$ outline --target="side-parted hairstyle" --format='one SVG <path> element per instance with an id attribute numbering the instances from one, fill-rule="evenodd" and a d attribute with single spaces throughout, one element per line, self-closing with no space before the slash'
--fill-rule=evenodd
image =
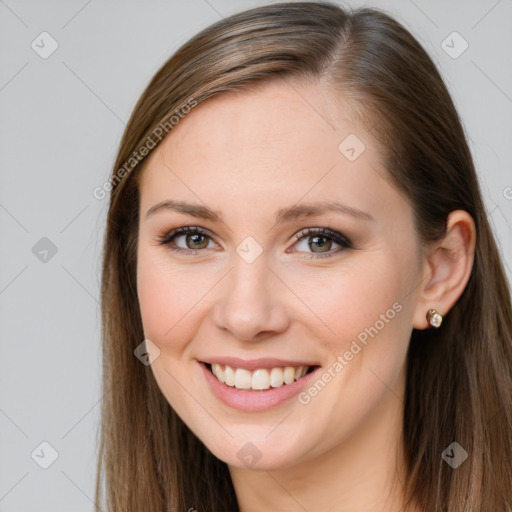
<path id="1" fill-rule="evenodd" d="M 209 26 L 179 48 L 157 72 L 138 101 L 125 130 L 111 177 L 112 186 L 104 241 L 101 292 L 103 356 L 103 398 L 96 494 L 96 505 L 106 512 L 143 511 L 147 512 L 186 511 L 194 507 L 200 512 L 236 512 L 238 506 L 228 467 L 201 443 L 171 408 L 156 383 L 150 367 L 140 363 L 133 351 L 144 339 L 136 283 L 139 194 L 138 178 L 149 148 L 157 147 L 166 131 L 193 105 L 224 92 L 247 89 L 270 80 L 318 82 L 335 97 L 350 99 L 354 114 L 378 144 L 390 181 L 411 200 L 418 239 L 427 244 L 444 236 L 448 213 L 461 208 L 473 217 L 477 231 L 474 265 L 466 288 L 438 330 L 413 330 L 408 353 L 403 435 L 407 476 L 404 483 L 408 502 L 420 504 L 425 512 L 501 512 L 512 510 L 512 312 L 509 286 L 486 213 L 465 132 L 448 91 L 433 61 L 414 37 L 388 14 L 372 8 L 346 9 L 332 3 L 296 2 L 268 5 L 236 14 Z M 442 453 L 454 440 L 468 452 L 468 459 L 454 470 L 442 459 Z"/>

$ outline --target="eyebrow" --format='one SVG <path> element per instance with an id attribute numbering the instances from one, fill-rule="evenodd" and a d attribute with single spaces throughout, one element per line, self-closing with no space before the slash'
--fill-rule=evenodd
<path id="1" fill-rule="evenodd" d="M 283 208 L 278 211 L 275 217 L 275 224 L 279 224 L 289 222 L 301 218 L 308 217 L 330 212 L 335 212 L 368 221 L 375 221 L 374 217 L 370 214 L 359 209 L 345 205 L 339 202 L 333 201 L 331 202 L 323 202 L 304 204 L 298 204 Z M 213 210 L 205 206 L 198 204 L 172 200 L 164 200 L 150 208 L 146 213 L 146 219 L 157 212 L 162 211 L 174 211 L 198 218 L 219 222 L 223 222 L 222 217 L 222 213 L 218 210 Z"/>

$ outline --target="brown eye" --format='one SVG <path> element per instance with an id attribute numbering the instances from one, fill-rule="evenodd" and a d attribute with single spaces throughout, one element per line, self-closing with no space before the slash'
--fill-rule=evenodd
<path id="1" fill-rule="evenodd" d="M 328 237 L 322 236 L 309 237 L 308 245 L 313 252 L 324 252 L 321 248 L 325 248 L 327 251 L 331 248 L 333 241 L 328 238 Z"/>
<path id="2" fill-rule="evenodd" d="M 295 236 L 299 243 L 295 244 L 299 252 L 304 252 L 311 255 L 312 253 L 317 254 L 312 258 L 321 257 L 329 257 L 341 252 L 345 249 L 352 248 L 350 240 L 340 233 L 326 228 L 307 228 L 307 229 L 299 233 Z M 340 249 L 331 251 L 333 244 L 340 246 Z"/>
<path id="3" fill-rule="evenodd" d="M 159 239 L 159 244 L 169 246 L 170 249 L 177 252 L 188 253 L 193 253 L 198 250 L 208 249 L 208 245 L 212 238 L 200 228 L 192 227 L 184 227 L 173 230 Z"/>
<path id="4" fill-rule="evenodd" d="M 187 247 L 191 249 L 200 249 L 208 247 L 208 240 L 206 236 L 201 234 L 187 234 L 176 237 L 177 238 L 185 237 Z"/>

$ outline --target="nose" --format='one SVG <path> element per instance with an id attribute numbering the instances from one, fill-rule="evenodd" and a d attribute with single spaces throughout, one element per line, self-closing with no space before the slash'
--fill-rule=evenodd
<path id="1" fill-rule="evenodd" d="M 235 254 L 234 266 L 224 281 L 219 298 L 214 308 L 214 322 L 218 328 L 229 332 L 235 339 L 247 341 L 257 341 L 285 331 L 289 324 L 289 315 L 283 302 L 286 298 L 282 283 L 268 266 L 264 253 L 251 263 L 248 263 Z"/>

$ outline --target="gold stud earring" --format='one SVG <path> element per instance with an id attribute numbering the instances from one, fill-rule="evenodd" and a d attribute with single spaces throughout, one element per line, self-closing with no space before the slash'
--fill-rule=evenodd
<path id="1" fill-rule="evenodd" d="M 440 327 L 443 320 L 443 316 L 434 308 L 430 308 L 432 309 L 429 309 L 426 315 L 427 320 L 429 325 L 429 327 L 438 328 Z"/>

